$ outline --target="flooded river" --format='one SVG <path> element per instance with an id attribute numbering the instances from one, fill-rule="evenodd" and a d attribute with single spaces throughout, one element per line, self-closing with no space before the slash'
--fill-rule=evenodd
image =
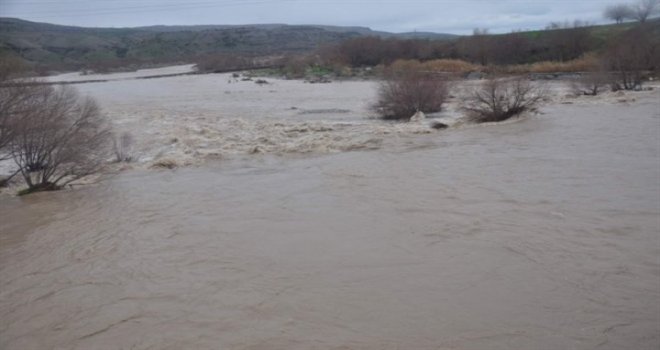
<path id="1" fill-rule="evenodd" d="M 630 103 L 557 105 L 543 107 L 542 113 L 513 123 L 454 129 L 426 135 L 396 136 L 375 150 L 320 155 L 260 155 L 208 162 L 204 166 L 171 170 L 135 170 L 114 175 L 99 184 L 68 191 L 0 199 L 0 349 L 491 349 L 658 349 L 660 343 L 660 114 L 656 95 Z"/>

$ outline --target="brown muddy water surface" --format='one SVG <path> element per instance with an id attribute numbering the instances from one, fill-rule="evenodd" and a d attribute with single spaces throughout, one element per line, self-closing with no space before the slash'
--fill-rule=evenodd
<path id="1" fill-rule="evenodd" d="M 118 174 L 99 184 L 76 190 L 0 199 L 0 349 L 614 349 L 659 349 L 660 343 L 660 116 L 656 94 L 629 104 L 614 103 L 544 106 L 543 113 L 514 123 L 453 129 L 433 134 L 397 138 L 376 150 L 310 156 L 262 155 L 208 163 L 200 167 L 169 170 L 136 170 Z"/>

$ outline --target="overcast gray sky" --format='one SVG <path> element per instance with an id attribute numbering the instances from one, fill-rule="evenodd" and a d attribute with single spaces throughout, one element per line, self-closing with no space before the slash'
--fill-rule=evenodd
<path id="1" fill-rule="evenodd" d="M 387 0 L 383 1 L 363 0 L 194 0 L 187 1 L 171 0 L 0 0 L 0 16 L 60 24 L 99 27 L 129 27 L 161 24 L 170 25 L 281 23 L 292 24 L 314 24 L 364 26 L 392 32 L 427 31 L 461 34 L 469 34 L 475 27 L 488 28 L 493 32 L 508 32 L 512 30 L 542 28 L 552 21 L 571 21 L 578 19 L 596 23 L 603 22 L 602 11 L 609 4 L 622 2 L 609 0 L 501 0 L 497 1 L 475 0 Z"/>

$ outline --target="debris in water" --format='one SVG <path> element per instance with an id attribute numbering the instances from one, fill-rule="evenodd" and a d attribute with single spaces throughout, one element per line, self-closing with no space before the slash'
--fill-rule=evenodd
<path id="1" fill-rule="evenodd" d="M 445 129 L 449 127 L 450 126 L 446 124 L 438 121 L 432 121 L 429 126 L 434 129 Z"/>

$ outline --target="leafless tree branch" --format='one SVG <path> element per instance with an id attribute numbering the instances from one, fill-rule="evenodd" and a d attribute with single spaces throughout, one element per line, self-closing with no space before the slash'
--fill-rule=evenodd
<path id="1" fill-rule="evenodd" d="M 464 102 L 463 109 L 468 112 L 471 120 L 478 123 L 503 121 L 512 117 L 518 115 L 535 107 L 547 94 L 544 88 L 533 84 L 528 80 L 521 77 L 501 79 L 491 79 L 486 81 L 479 87 L 473 91 Z"/>
<path id="2" fill-rule="evenodd" d="M 408 119 L 417 112 L 431 113 L 440 111 L 447 98 L 449 89 L 449 83 L 445 78 L 435 75 L 417 71 L 409 70 L 399 72 L 393 72 L 388 75 L 385 80 L 381 82 L 378 94 L 378 100 L 374 106 L 374 108 L 380 115 L 384 119 Z"/>
<path id="3" fill-rule="evenodd" d="M 13 129 L 15 134 L 10 143 L 10 152 L 22 175 L 30 191 L 56 189 L 70 182 L 96 172 L 107 155 L 107 142 L 110 135 L 109 129 L 95 102 L 90 98 L 81 98 L 71 87 L 31 86 L 31 93 L 24 103 L 18 117 L 14 123 Z"/>

